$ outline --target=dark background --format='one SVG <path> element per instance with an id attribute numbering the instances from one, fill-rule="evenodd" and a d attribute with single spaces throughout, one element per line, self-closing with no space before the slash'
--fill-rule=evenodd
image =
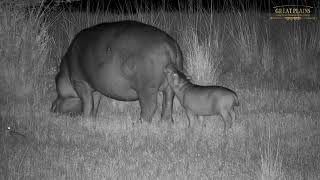
<path id="1" fill-rule="evenodd" d="M 252 9 L 257 10 L 263 12 L 271 12 L 274 6 L 287 5 L 306 5 L 310 6 L 317 7 L 319 3 L 318 0 L 255 0 L 71 0 L 71 2 L 62 1 L 54 0 L 47 0 L 46 4 L 73 11 L 84 10 L 96 11 L 97 10 L 107 11 L 117 13 L 117 12 L 122 13 L 135 13 L 138 7 L 140 13 L 142 9 L 142 11 L 159 10 L 174 11 L 193 10 L 200 8 L 204 10 L 226 11 L 235 9 L 242 10 L 248 10 Z"/>

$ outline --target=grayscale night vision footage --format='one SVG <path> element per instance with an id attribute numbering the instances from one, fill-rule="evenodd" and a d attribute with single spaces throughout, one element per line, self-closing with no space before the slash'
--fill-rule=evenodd
<path id="1" fill-rule="evenodd" d="M 177 179 L 310 180 L 320 179 L 320 4 L 317 0 L 261 0 L 107 0 L 1 0 L 0 8 L 0 180 L 30 179 L 34 180 L 73 179 L 97 180 L 108 179 Z"/>

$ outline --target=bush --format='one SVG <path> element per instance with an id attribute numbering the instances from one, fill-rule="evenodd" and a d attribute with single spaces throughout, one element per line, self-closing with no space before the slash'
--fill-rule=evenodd
<path id="1" fill-rule="evenodd" d="M 187 72 L 191 77 L 192 80 L 198 84 L 205 85 L 209 85 L 216 84 L 218 80 L 221 73 L 221 69 L 220 65 L 223 59 L 223 49 L 225 41 L 224 42 L 225 33 L 224 35 L 225 28 L 225 24 L 221 23 L 219 16 L 213 13 L 209 15 L 199 11 L 198 14 L 201 18 L 197 18 L 193 19 L 191 15 L 187 22 L 187 26 L 183 32 L 183 39 L 182 37 L 183 45 L 186 49 L 185 54 L 185 68 Z"/>
<path id="2" fill-rule="evenodd" d="M 40 89 L 38 84 L 43 72 L 45 62 L 48 58 L 50 50 L 50 45 L 51 39 L 48 34 L 48 27 L 44 19 L 44 13 L 39 10 L 27 10 L 16 7 L 13 5 L 3 5 L 1 6 L 0 15 L 0 58 L 1 67 L 0 65 L 1 93 L 6 95 L 8 97 L 23 98 L 36 97 L 37 93 Z"/>

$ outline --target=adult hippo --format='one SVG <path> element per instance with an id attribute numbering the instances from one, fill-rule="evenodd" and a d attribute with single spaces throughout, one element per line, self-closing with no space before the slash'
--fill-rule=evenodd
<path id="1" fill-rule="evenodd" d="M 141 109 L 140 120 L 145 120 L 151 122 L 157 106 L 157 95 L 159 91 L 163 91 L 163 100 L 161 118 L 163 120 L 172 120 L 172 107 L 174 95 L 173 91 L 168 85 L 167 79 L 165 78 L 164 69 L 168 64 L 173 63 L 182 71 L 183 58 L 180 48 L 175 40 L 162 30 L 149 25 L 134 21 L 120 21 L 116 22 L 99 24 L 83 30 L 76 35 L 62 60 L 60 66 L 60 70 L 56 77 L 56 90 L 58 95 L 51 108 L 52 112 L 69 113 L 81 113 L 87 116 L 91 115 L 96 117 L 101 95 L 95 99 L 92 93 L 96 91 L 110 98 L 122 101 L 132 101 L 139 100 Z"/>

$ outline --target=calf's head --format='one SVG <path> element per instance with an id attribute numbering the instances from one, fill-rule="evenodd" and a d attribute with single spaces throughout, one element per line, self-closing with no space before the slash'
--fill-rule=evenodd
<path id="1" fill-rule="evenodd" d="M 180 88 L 188 83 L 188 78 L 181 72 L 176 69 L 174 65 L 170 64 L 164 69 L 165 76 L 167 79 L 170 86 L 174 89 L 180 89 Z"/>

